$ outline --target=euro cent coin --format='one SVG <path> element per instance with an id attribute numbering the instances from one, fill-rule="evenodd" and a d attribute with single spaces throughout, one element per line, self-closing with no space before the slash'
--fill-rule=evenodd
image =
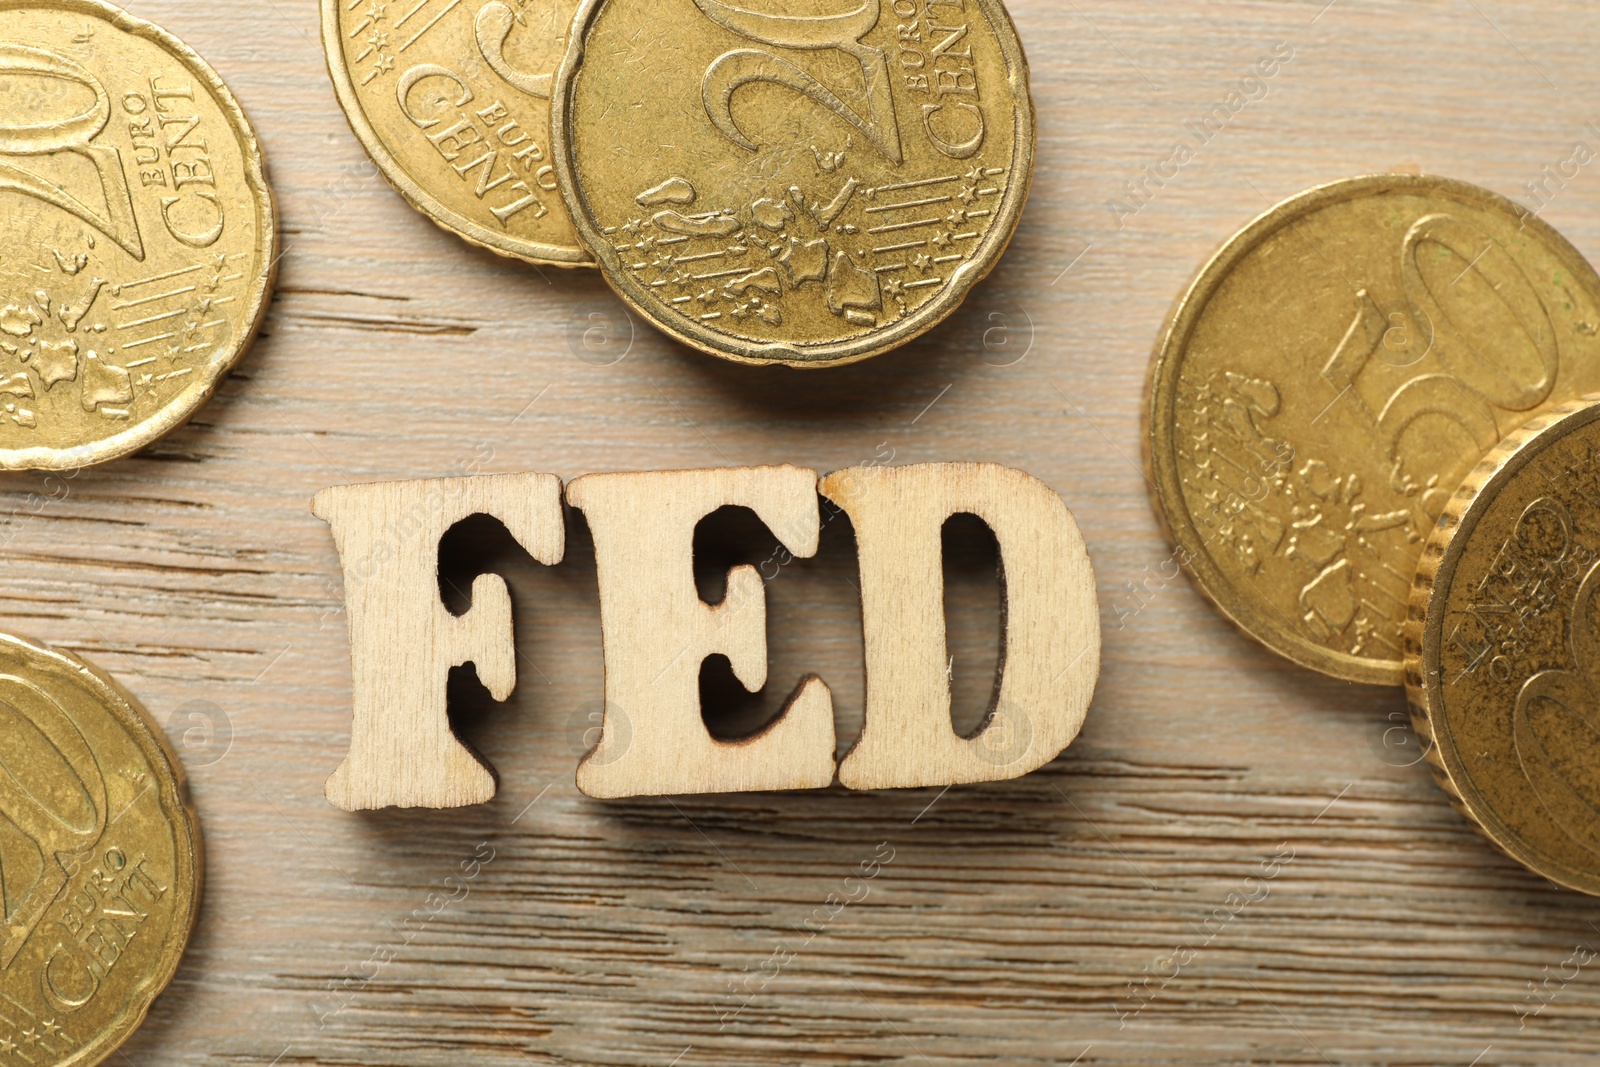
<path id="1" fill-rule="evenodd" d="M 182 424 L 206 401 L 249 345 L 264 315 L 275 268 L 276 231 L 273 206 L 254 132 L 227 86 L 199 56 L 170 34 L 98 0 L 0 0 L 0 229 L 6 254 L 0 261 L 0 468 L 74 469 L 134 452 Z"/>
<path id="2" fill-rule="evenodd" d="M 340 103 L 358 139 L 384 176 L 414 208 L 448 231 L 492 251 L 539 265 L 582 266 L 593 262 L 579 244 L 558 188 L 548 153 L 552 76 L 564 53 L 574 0 L 322 0 L 322 31 L 328 66 Z"/>
<path id="3" fill-rule="evenodd" d="M 142 708 L 111 679 L 81 660 L 18 637 L 0 635 L 0 764 L 0 876 L 5 890 L 0 940 L 0 1061 L 55 1067 L 89 1067 L 108 1058 L 142 1022 L 152 1002 L 173 977 L 195 921 L 202 872 L 199 825 L 188 805 L 178 762 Z"/>
<path id="4" fill-rule="evenodd" d="M 1555 883 L 1600 895 L 1600 540 L 1600 396 L 1547 411 L 1497 447 L 1469 476 L 1452 498 L 1425 548 L 1414 584 L 1406 631 L 1406 683 L 1413 719 L 1438 779 L 1457 804 L 1505 852 Z"/>
<path id="5" fill-rule="evenodd" d="M 1600 389 L 1600 277 L 1567 241 L 1527 210 L 1485 189 L 1431 176 L 1387 175 L 1350 179 L 1310 190 L 1273 208 L 1236 235 L 1208 262 L 1179 302 L 1158 345 L 1150 372 L 1144 441 L 1154 504 L 1199 589 L 1247 634 L 1296 663 L 1351 682 L 1398 685 L 1403 681 L 1402 627 L 1411 583 L 1424 541 L 1462 477 L 1507 434 L 1557 404 Z"/>
<path id="6" fill-rule="evenodd" d="M 867 0 L 838 6 L 783 0 L 585 0 L 574 22 L 571 46 L 556 80 L 552 136 L 560 184 L 581 239 L 596 257 L 607 280 L 630 306 L 666 333 L 705 352 L 743 363 L 819 367 L 858 361 L 904 344 L 946 318 L 994 265 L 1009 242 L 1029 190 L 1036 130 L 1025 59 L 1011 20 L 999 0 Z"/>

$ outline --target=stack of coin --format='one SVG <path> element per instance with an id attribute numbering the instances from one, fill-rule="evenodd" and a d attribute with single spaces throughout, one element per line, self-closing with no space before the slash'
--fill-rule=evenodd
<path id="1" fill-rule="evenodd" d="M 945 6 L 875 0 L 831 17 L 719 0 L 586 0 L 573 16 L 570 4 L 445 0 L 323 0 L 323 35 L 331 75 L 353 129 L 380 169 L 411 204 L 464 239 L 532 263 L 574 266 L 594 262 L 630 308 L 685 344 L 740 363 L 822 367 L 860 360 L 902 345 L 950 315 L 1001 256 L 1021 214 L 1032 174 L 1035 131 L 1026 62 L 1012 22 L 999 0 Z"/>
<path id="2" fill-rule="evenodd" d="M 1600 276 L 1569 243 L 1535 216 L 1494 193 L 1460 182 L 1417 175 L 1383 175 L 1336 182 L 1293 197 L 1252 222 L 1214 256 L 1178 303 L 1152 361 L 1145 440 L 1154 503 L 1196 584 L 1243 632 L 1301 665 L 1347 681 L 1409 687 L 1419 728 L 1441 781 L 1486 833 L 1516 858 L 1561 883 L 1600 893 L 1600 691 L 1588 687 L 1590 566 L 1600 554 L 1600 484 L 1586 465 L 1594 411 L 1583 398 L 1600 390 Z"/>

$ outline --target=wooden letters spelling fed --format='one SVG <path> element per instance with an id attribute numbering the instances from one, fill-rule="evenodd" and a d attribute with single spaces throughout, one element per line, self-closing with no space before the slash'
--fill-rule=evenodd
<path id="1" fill-rule="evenodd" d="M 565 486 L 565 501 L 584 512 L 596 551 L 603 641 L 605 718 L 599 743 L 577 767 L 577 786 L 595 798 L 828 787 L 836 779 L 850 790 L 923 787 L 1016 778 L 1049 762 L 1073 740 L 1082 725 L 1099 671 L 1100 635 L 1095 584 L 1083 537 L 1059 495 L 1024 472 L 990 464 L 942 463 L 842 470 L 826 476 L 791 466 L 586 475 Z M 458 617 L 445 608 L 438 585 L 439 540 L 454 524 L 475 514 L 496 517 L 535 560 L 554 566 L 564 553 L 563 485 L 552 475 L 531 473 L 339 486 L 317 494 L 312 510 L 330 524 L 343 566 L 352 653 L 354 717 L 349 753 L 327 783 L 327 799 L 346 811 L 391 806 L 445 808 L 487 802 L 496 792 L 492 771 L 452 735 L 445 689 L 450 668 L 469 662 L 496 701 L 508 698 L 516 678 L 510 597 L 500 576 L 481 574 L 472 585 L 470 610 Z M 702 661 L 725 654 L 741 684 L 756 692 L 767 675 L 765 594 L 761 575 L 749 565 L 729 571 L 725 599 L 712 607 L 697 594 L 692 567 L 693 535 L 699 520 L 725 505 L 750 508 L 796 558 L 817 552 L 821 526 L 818 492 L 849 515 L 858 544 L 867 686 L 863 733 L 838 762 L 830 689 L 819 677 L 808 677 L 775 720 L 756 736 L 730 743 L 714 740 L 703 723 L 697 688 Z M 956 513 L 972 513 L 989 525 L 1001 549 L 1003 629 L 998 686 L 986 725 L 967 738 L 952 727 L 943 606 L 941 527 Z M 614 729 L 614 709 L 626 709 L 627 726 Z"/>

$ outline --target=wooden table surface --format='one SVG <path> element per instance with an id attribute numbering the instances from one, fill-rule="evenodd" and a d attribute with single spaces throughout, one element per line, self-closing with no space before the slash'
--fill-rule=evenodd
<path id="1" fill-rule="evenodd" d="M 1600 5 L 1582 2 L 1014 0 L 1040 114 L 1040 153 L 1033 197 L 1008 257 L 953 321 L 897 354 L 828 372 L 753 371 L 698 356 L 628 322 L 597 276 L 533 270 L 467 247 L 412 212 L 371 169 L 338 110 L 324 70 L 316 0 L 131 0 L 209 58 L 258 126 L 279 200 L 285 248 L 277 296 L 258 344 L 194 422 L 142 456 L 84 472 L 54 501 L 41 474 L 3 480 L 3 625 L 90 657 L 136 692 L 183 748 L 209 848 L 203 915 L 178 978 L 116 1062 L 136 1064 L 504 1065 L 1001 1064 L 1593 1064 L 1600 1041 L 1600 903 L 1555 888 L 1500 856 L 1444 801 L 1403 728 L 1403 697 L 1305 674 L 1237 635 L 1171 570 L 1139 469 L 1141 380 L 1165 311 L 1206 254 L 1268 204 L 1321 181 L 1400 167 L 1464 178 L 1513 196 L 1584 143 L 1600 151 Z M 461 730 L 499 769 L 501 794 L 490 806 L 439 813 L 344 814 L 321 798 L 349 737 L 350 675 L 337 555 L 309 497 L 333 483 L 493 471 L 581 472 L 790 462 L 827 470 L 893 454 L 894 461 L 987 460 L 1022 467 L 1060 491 L 1082 524 L 1097 571 L 1105 632 L 1104 673 L 1082 737 L 1046 769 L 1011 783 L 937 790 L 589 801 L 572 784 L 602 679 L 594 557 L 579 519 L 563 566 L 543 569 L 479 529 L 454 537 L 448 559 L 457 578 L 490 564 L 507 573 L 519 618 L 520 688 L 497 707 L 467 678 L 455 687 Z M 816 561 L 793 564 L 769 584 L 773 683 L 752 708 L 715 694 L 728 717 L 769 712 L 806 670 L 832 684 L 844 742 L 858 729 L 863 689 L 852 541 L 839 522 Z M 1281 41 L 1295 54 L 1254 101 L 1131 218 L 1107 206 Z M 950 592 L 956 697 L 969 718 L 993 678 L 995 585 L 975 538 Z M 1586 166 L 1542 211 L 1588 255 L 1600 254 L 1600 166 Z M 833 915 L 825 903 L 862 861 L 892 852 L 862 899 Z M 706 537 L 707 563 L 765 557 L 731 522 Z M 1277 856 L 1264 892 L 1230 898 Z M 597 356 L 582 335 L 599 323 L 616 340 Z M 1140 1012 L 1127 989 L 1154 971 Z M 445 881 L 492 852 L 475 879 Z"/>

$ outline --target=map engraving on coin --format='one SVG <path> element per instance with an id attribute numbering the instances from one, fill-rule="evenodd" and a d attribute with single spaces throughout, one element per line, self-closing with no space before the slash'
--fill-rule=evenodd
<path id="1" fill-rule="evenodd" d="M 1430 743 L 1429 757 L 1439 781 L 1483 831 L 1512 857 L 1560 884 L 1600 895 L 1600 408 L 1593 397 L 1555 409 L 1508 439 L 1467 477 L 1426 546 L 1415 583 L 1406 633 L 1407 688 L 1418 734 Z"/>
<path id="2" fill-rule="evenodd" d="M 102 1061 L 127 1039 L 175 973 L 195 919 L 201 874 L 199 828 L 185 798 L 179 764 L 141 708 L 110 679 L 81 661 L 20 638 L 0 634 L 0 728 L 7 740 L 0 752 L 0 860 L 4 921 L 0 929 L 0 1062 L 85 1067 Z"/>
<path id="3" fill-rule="evenodd" d="M 251 341 L 265 312 L 275 260 L 275 219 L 255 136 L 229 90 L 201 59 L 170 34 L 94 0 L 0 0 L 0 228 L 6 252 L 0 263 L 0 468 L 72 469 L 130 453 L 182 424 L 211 394 Z"/>
<path id="4" fill-rule="evenodd" d="M 549 156 L 549 118 L 553 74 L 564 53 L 575 0 L 322 0 L 323 39 L 330 75 L 352 129 L 381 172 L 411 205 L 442 227 L 473 243 L 538 265 L 592 266 L 592 259 L 580 246 L 558 188 Z"/>
<path id="5" fill-rule="evenodd" d="M 553 137 L 558 174 L 580 236 L 622 298 L 665 332 L 704 351 L 743 363 L 827 366 L 863 359 L 901 345 L 946 318 L 995 263 L 1011 237 L 1028 192 L 1036 136 L 1025 59 L 1008 15 L 997 0 L 853 0 L 822 4 L 792 0 L 589 0 L 579 9 L 570 50 L 556 81 Z"/>
<path id="6" fill-rule="evenodd" d="M 1309 191 L 1274 208 L 1229 241 L 1203 269 L 1176 308 L 1151 364 L 1145 445 L 1155 504 L 1199 589 L 1248 634 L 1301 665 L 1350 681 L 1394 685 L 1402 682 L 1402 639 L 1408 592 L 1424 540 L 1459 480 L 1506 434 L 1549 407 L 1600 388 L 1600 279 L 1574 247 L 1536 217 L 1497 194 L 1461 182 L 1416 175 L 1384 175 L 1344 181 Z"/>

